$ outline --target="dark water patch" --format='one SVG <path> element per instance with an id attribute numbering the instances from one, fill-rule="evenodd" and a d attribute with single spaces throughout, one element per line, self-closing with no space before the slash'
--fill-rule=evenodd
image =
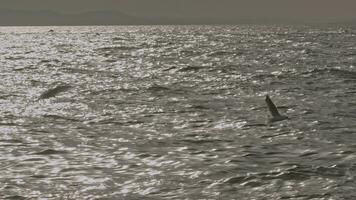
<path id="1" fill-rule="evenodd" d="M 328 167 L 320 166 L 316 167 L 315 171 L 315 175 L 316 174 L 319 176 L 327 178 L 336 178 L 345 177 L 343 176 L 347 175 L 347 169 L 345 169 L 345 166 L 339 165 L 333 165 L 335 166 Z"/>
<path id="2" fill-rule="evenodd" d="M 269 152 L 265 152 L 264 155 L 266 155 L 266 159 L 268 157 L 273 157 L 274 156 L 283 154 L 283 152 L 279 151 L 267 151 Z"/>
<path id="3" fill-rule="evenodd" d="M 111 72 L 95 70 L 88 69 L 74 68 L 63 68 L 62 70 L 65 72 L 72 73 L 85 74 L 90 76 L 103 75 L 112 76 L 115 75 L 111 73 Z"/>
<path id="4" fill-rule="evenodd" d="M 150 86 L 146 89 L 149 90 L 147 91 L 154 92 L 169 91 L 170 89 L 171 88 L 162 85 L 154 84 Z"/>
<path id="5" fill-rule="evenodd" d="M 178 72 L 197 72 L 207 68 L 208 67 L 198 66 L 186 66 L 188 67 L 184 67 L 178 70 Z"/>
<path id="6" fill-rule="evenodd" d="M 46 175 L 37 174 L 35 175 L 29 176 L 36 179 L 45 179 L 49 177 Z"/>
<path id="7" fill-rule="evenodd" d="M 123 37 L 122 37 L 115 37 L 111 39 L 114 41 L 122 41 L 127 39 Z"/>
<path id="8" fill-rule="evenodd" d="M 201 52 L 192 50 L 181 50 L 179 53 L 180 55 L 189 57 L 190 56 L 196 56 L 201 55 Z"/>
<path id="9" fill-rule="evenodd" d="M 10 126 L 8 127 L 15 126 L 13 127 L 18 126 L 18 124 L 12 121 L 6 122 L 7 121 L 3 122 L 5 121 L 1 122 L 0 121 L 0 125 L 5 126 Z"/>
<path id="10" fill-rule="evenodd" d="M 269 135 L 263 135 L 259 137 L 262 139 L 266 139 L 273 138 L 281 136 L 285 136 L 290 134 L 290 132 L 286 132 L 277 134 Z"/>
<path id="11" fill-rule="evenodd" d="M 244 127 L 241 128 L 250 129 L 254 127 L 265 127 L 269 125 L 266 123 L 248 123 L 242 126 Z M 264 121 L 266 121 L 265 119 Z M 268 137 L 267 135 L 266 137 Z"/>
<path id="12" fill-rule="evenodd" d="M 90 125 L 115 125 L 124 127 L 136 125 L 142 125 L 147 123 L 146 121 L 140 120 L 129 120 L 121 119 L 113 117 L 109 118 L 101 119 L 97 119 L 94 121 L 87 121 L 86 123 Z M 161 123 L 165 124 L 164 122 Z"/>
<path id="13" fill-rule="evenodd" d="M 38 155 L 49 155 L 62 154 L 66 154 L 69 152 L 65 151 L 51 149 L 47 149 L 36 153 L 33 154 Z"/>
<path id="14" fill-rule="evenodd" d="M 29 199 L 23 196 L 17 195 L 12 195 L 10 196 L 4 196 L 3 198 L 7 200 L 26 200 Z"/>
<path id="15" fill-rule="evenodd" d="M 104 47 L 96 49 L 95 51 L 110 53 L 113 53 L 123 51 L 127 51 L 140 49 L 138 47 L 132 46 L 114 46 L 112 47 Z"/>
<path id="16" fill-rule="evenodd" d="M 236 55 L 236 52 L 224 51 L 219 51 L 215 52 L 208 54 L 208 56 L 213 57 L 228 56 L 232 55 Z"/>
<path id="17" fill-rule="evenodd" d="M 269 73 L 255 73 L 257 74 L 252 74 L 252 77 L 250 78 L 258 80 L 272 79 L 277 76 Z M 279 82 L 280 84 L 280 81 L 272 81 L 277 83 Z"/>
<path id="18" fill-rule="evenodd" d="M 162 69 L 162 71 L 169 71 L 174 70 L 178 68 L 178 66 L 173 66 L 166 68 Z"/>
<path id="19" fill-rule="evenodd" d="M 328 198 L 328 199 L 332 196 L 329 194 L 310 194 L 308 195 L 296 195 L 286 196 L 284 195 L 280 197 L 281 200 L 286 199 L 290 199 L 294 200 L 299 199 L 323 199 Z"/>
<path id="20" fill-rule="evenodd" d="M 251 181 L 247 181 L 242 184 L 244 186 L 250 187 L 253 188 L 258 188 L 264 185 L 264 183 L 263 183 L 258 180 L 249 180 Z"/>
<path id="21" fill-rule="evenodd" d="M 5 59 L 15 61 L 20 60 L 24 60 L 27 58 L 23 56 L 8 56 L 6 57 L 5 58 Z"/>
<path id="22" fill-rule="evenodd" d="M 298 181 L 302 181 L 307 180 L 311 178 L 308 172 L 298 171 L 288 171 L 284 172 L 272 174 L 269 174 L 262 178 L 263 180 L 280 179 L 278 180 L 293 181 L 291 180 Z"/>
<path id="23" fill-rule="evenodd" d="M 356 79 L 356 72 L 345 69 L 333 68 L 328 68 L 322 67 L 324 68 L 316 68 L 309 70 L 305 72 L 299 73 L 303 76 L 310 77 L 323 76 L 327 76 L 334 75 L 334 76 L 342 78 L 351 80 Z"/>
<path id="24" fill-rule="evenodd" d="M 311 109 L 307 108 L 303 108 L 305 109 L 302 109 L 300 113 L 303 115 L 308 115 L 315 114 L 315 111 Z"/>
<path id="25" fill-rule="evenodd" d="M 43 120 L 41 120 L 35 119 L 31 119 L 33 120 L 32 123 L 30 123 L 22 125 L 22 127 L 26 128 L 25 133 L 31 135 L 39 135 L 45 133 L 43 134 L 50 133 L 50 129 L 46 127 L 33 127 L 32 124 L 33 122 L 40 123 L 42 122 L 38 122 Z"/>
<path id="26" fill-rule="evenodd" d="M 19 139 L 0 139 L 0 142 L 7 143 L 23 143 L 23 140 Z"/>
<path id="27" fill-rule="evenodd" d="M 124 121 L 122 122 L 123 124 L 128 126 L 141 124 L 145 124 L 145 121 L 137 120 L 130 120 L 128 121 Z M 163 124 L 165 124 L 164 121 Z"/>
<path id="28" fill-rule="evenodd" d="M 4 147 L 24 147 L 28 145 L 28 143 L 22 140 L 18 139 L 7 139 L 5 140 L 0 140 L 0 145 Z"/>
<path id="29" fill-rule="evenodd" d="M 348 84 L 355 84 L 356 82 L 356 77 L 352 77 L 355 79 L 347 79 L 343 80 L 343 83 Z"/>
<path id="30" fill-rule="evenodd" d="M 195 144 L 204 144 L 211 143 L 222 142 L 226 142 L 230 140 L 225 141 L 227 140 L 219 139 L 183 139 L 179 141 L 182 141 L 180 142 Z"/>
<path id="31" fill-rule="evenodd" d="M 147 158 L 154 157 L 155 156 L 151 154 L 146 153 L 142 153 L 137 156 L 140 157 L 142 159 Z M 160 157 L 157 155 L 155 155 L 156 157 Z"/>
<path id="32" fill-rule="evenodd" d="M 57 59 L 43 59 L 38 63 L 41 64 L 56 64 L 61 63 L 61 61 Z"/>
<path id="33" fill-rule="evenodd" d="M 257 177 L 251 176 L 253 175 L 248 175 L 246 176 L 238 176 L 226 179 L 224 182 L 226 184 L 232 185 L 237 184 L 241 184 L 249 181 L 256 178 Z"/>
<path id="34" fill-rule="evenodd" d="M 19 96 L 20 95 L 8 94 L 0 94 L 0 99 L 7 99 L 7 98 Z"/>
<path id="35" fill-rule="evenodd" d="M 356 94 L 356 90 L 354 91 L 347 91 L 344 93 L 349 94 Z M 351 102 L 351 104 L 355 104 L 353 103 Z M 356 103 L 356 102 L 355 101 L 355 103 Z"/>
<path id="36" fill-rule="evenodd" d="M 341 153 L 339 154 L 348 155 L 356 153 L 353 151 L 342 151 L 338 153 Z"/>
<path id="37" fill-rule="evenodd" d="M 73 173 L 80 171 L 84 170 L 83 169 L 73 168 L 63 168 L 65 169 L 61 169 L 60 172 L 61 173 L 70 173 L 68 174 Z"/>
<path id="38" fill-rule="evenodd" d="M 64 116 L 57 115 L 51 114 L 46 114 L 42 116 L 45 118 L 57 120 L 61 120 L 74 122 L 78 122 L 82 121 L 77 119 Z"/>
<path id="39" fill-rule="evenodd" d="M 278 81 L 271 81 L 270 84 L 270 86 L 281 86 L 286 85 L 286 82 Z M 289 88 L 286 89 L 289 90 Z"/>
<path id="40" fill-rule="evenodd" d="M 35 86 L 34 87 L 45 85 L 45 82 L 41 81 L 42 80 L 37 80 L 31 79 L 30 82 L 31 86 Z"/>
<path id="41" fill-rule="evenodd" d="M 303 180 L 312 179 L 317 177 L 326 178 L 339 178 L 345 176 L 346 172 L 344 167 L 340 166 L 341 167 L 333 166 L 332 167 L 316 166 L 317 167 L 311 166 L 295 165 L 295 166 L 288 169 L 284 170 L 281 172 L 274 172 L 271 174 L 266 174 L 266 176 L 262 179 L 275 179 L 294 180 L 298 180 L 302 181 Z"/>
<path id="42" fill-rule="evenodd" d="M 43 158 L 28 158 L 23 161 L 25 162 L 32 163 L 39 162 L 43 162 L 46 160 Z"/>
<path id="43" fill-rule="evenodd" d="M 356 117 L 356 113 L 354 113 L 354 110 L 349 110 L 351 111 L 339 111 L 339 113 L 332 113 L 331 116 L 338 118 L 354 118 Z M 350 126 L 350 128 L 353 127 L 355 126 Z M 352 113 L 349 113 L 350 112 Z"/>
<path id="44" fill-rule="evenodd" d="M 13 71 L 21 72 L 19 71 L 24 71 L 30 69 L 34 69 L 30 67 L 26 67 L 22 66 L 20 67 L 15 67 L 14 66 Z"/>
<path id="45" fill-rule="evenodd" d="M 353 129 L 356 127 L 354 126 L 349 126 L 351 127 L 347 126 L 348 127 L 344 126 L 341 126 L 337 125 L 336 126 L 334 122 L 325 122 L 327 123 L 323 123 L 323 125 L 318 128 L 321 130 L 330 131 L 334 131 L 334 134 L 338 133 L 349 134 L 355 133 L 355 131 Z M 352 128 L 352 130 L 349 129 Z"/>
<path id="46" fill-rule="evenodd" d="M 304 157 L 317 156 L 318 152 L 312 151 L 310 152 L 306 152 L 298 156 L 300 157 Z"/>
<path id="47" fill-rule="evenodd" d="M 229 65 L 218 66 L 214 68 L 212 68 L 209 70 L 213 72 L 216 71 L 220 71 L 221 73 L 236 74 L 241 74 L 241 66 L 235 65 L 231 65 L 233 64 Z"/>
<path id="48" fill-rule="evenodd" d="M 107 59 L 103 62 L 109 63 L 113 63 L 117 62 L 117 59 L 115 59 L 109 58 L 111 59 Z"/>
<path id="49" fill-rule="evenodd" d="M 195 110 L 210 110 L 211 108 L 209 106 L 203 105 L 190 105 L 189 108 Z"/>
<path id="50" fill-rule="evenodd" d="M 332 68 L 327 71 L 331 72 L 329 73 L 338 77 L 350 79 L 356 79 L 356 71 L 345 70 L 345 69 Z"/>

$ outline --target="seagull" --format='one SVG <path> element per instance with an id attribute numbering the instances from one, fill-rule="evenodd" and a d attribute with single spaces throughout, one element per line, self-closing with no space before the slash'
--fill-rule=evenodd
<path id="1" fill-rule="evenodd" d="M 272 118 L 270 118 L 269 117 L 268 122 L 273 123 L 271 122 L 281 121 L 289 118 L 286 116 L 284 116 L 279 113 L 277 108 L 270 98 L 267 94 L 265 100 L 271 114 Z"/>

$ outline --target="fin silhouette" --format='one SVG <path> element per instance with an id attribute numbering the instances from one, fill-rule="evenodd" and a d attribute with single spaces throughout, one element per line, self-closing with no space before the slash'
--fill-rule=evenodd
<path id="1" fill-rule="evenodd" d="M 39 96 L 38 100 L 47 99 L 53 97 L 54 97 L 58 94 L 65 91 L 66 91 L 73 87 L 72 86 L 66 85 L 60 85 L 56 87 L 55 88 L 49 89 L 44 92 Z"/>
<path id="2" fill-rule="evenodd" d="M 265 100 L 269 110 L 272 117 L 268 121 L 270 122 L 281 121 L 289 118 L 286 116 L 281 115 L 278 110 L 277 108 L 270 98 L 267 94 Z"/>

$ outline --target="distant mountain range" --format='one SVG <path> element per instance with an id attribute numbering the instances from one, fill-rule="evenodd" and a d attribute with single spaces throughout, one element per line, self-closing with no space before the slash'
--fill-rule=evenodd
<path id="1" fill-rule="evenodd" d="M 305 23 L 305 20 L 297 20 L 281 18 L 267 19 L 233 19 L 211 18 L 195 18 L 183 16 L 179 17 L 165 17 L 157 18 L 137 17 L 118 11 L 93 11 L 74 14 L 66 14 L 45 10 L 38 11 L 12 10 L 0 9 L 0 26 L 41 26 L 64 25 L 136 25 L 173 24 L 270 24 L 277 23 L 282 24 Z M 339 23 L 356 24 L 356 19 L 344 22 L 346 21 L 334 21 L 331 23 Z M 308 21 L 308 23 L 326 23 L 322 21 Z"/>

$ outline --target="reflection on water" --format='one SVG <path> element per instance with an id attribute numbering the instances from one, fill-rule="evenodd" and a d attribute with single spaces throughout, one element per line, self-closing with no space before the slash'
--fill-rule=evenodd
<path id="1" fill-rule="evenodd" d="M 351 199 L 355 198 L 355 144 L 356 93 L 355 44 L 356 32 L 353 28 L 323 27 L 234 26 L 153 26 L 131 27 L 120 26 L 116 27 L 12 27 L 0 28 L 0 72 L 0 177 L 1 181 L 0 192 L 5 199 L 119 199 Z M 266 94 L 270 95 L 281 111 L 292 119 L 266 125 L 268 113 L 264 100 Z"/>

